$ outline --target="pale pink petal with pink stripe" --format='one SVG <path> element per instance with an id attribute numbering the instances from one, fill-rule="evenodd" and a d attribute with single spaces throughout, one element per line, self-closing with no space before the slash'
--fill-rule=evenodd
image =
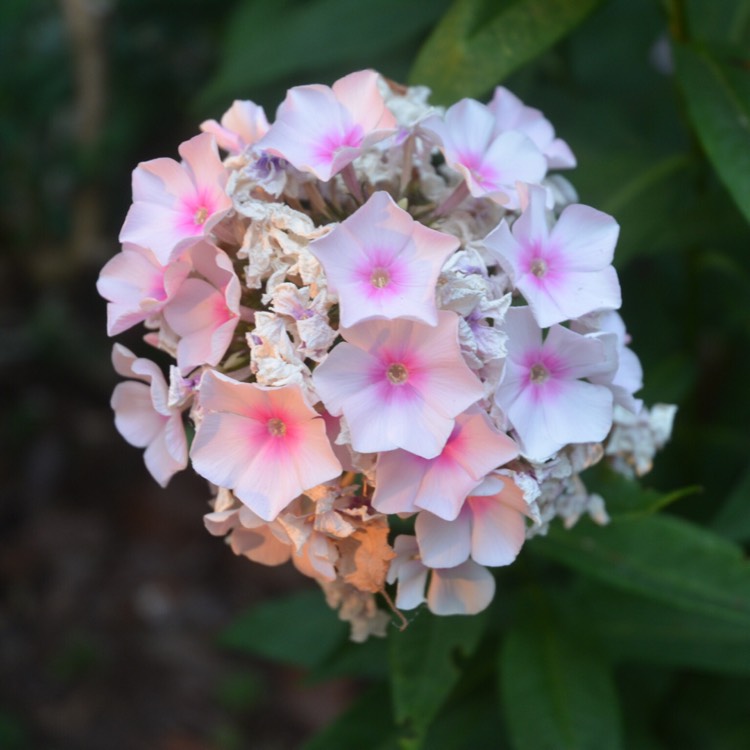
<path id="1" fill-rule="evenodd" d="M 406 318 L 434 325 L 437 320 L 435 289 L 440 271 L 445 261 L 460 245 L 458 238 L 431 229 L 412 219 L 410 215 L 396 204 L 388 193 L 380 191 L 373 194 L 364 205 L 327 235 L 311 243 L 309 250 L 322 262 L 331 289 L 338 294 L 341 308 L 340 317 L 342 326 L 349 327 L 369 318 Z"/>
<path id="2" fill-rule="evenodd" d="M 120 240 L 150 248 L 161 264 L 166 265 L 186 244 L 209 233 L 214 225 L 225 216 L 232 206 L 231 198 L 224 191 L 228 173 L 219 158 L 215 140 L 209 133 L 203 133 L 181 144 L 179 151 L 185 161 L 181 164 L 171 159 L 162 158 L 139 164 L 133 174 L 133 203 L 127 215 L 120 234 Z"/>
<path id="3" fill-rule="evenodd" d="M 336 416 L 343 413 L 349 425 L 354 449 L 361 452 L 374 452 L 402 448 L 425 458 L 433 458 L 440 453 L 452 430 L 455 417 L 484 395 L 481 383 L 464 362 L 458 343 L 458 319 L 455 313 L 440 311 L 436 327 L 401 319 L 390 321 L 370 320 L 340 331 L 348 343 L 339 344 L 313 374 L 315 386 L 327 409 Z"/>
<path id="4" fill-rule="evenodd" d="M 203 375 L 199 392 L 205 415 L 198 428 L 191 452 L 194 467 L 198 473 L 218 485 L 232 490 L 239 499 L 265 521 L 270 521 L 304 490 L 340 475 L 341 465 L 335 456 L 326 435 L 324 422 L 306 402 L 298 386 L 269 388 L 249 383 L 241 383 L 210 370 Z M 216 410 L 229 406 L 233 411 Z"/>

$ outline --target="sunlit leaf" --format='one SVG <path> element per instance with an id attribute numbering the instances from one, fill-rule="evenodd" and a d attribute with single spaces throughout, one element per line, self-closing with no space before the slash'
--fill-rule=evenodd
<path id="1" fill-rule="evenodd" d="M 421 50 L 410 76 L 412 82 L 430 86 L 436 101 L 449 103 L 463 97 L 476 97 L 486 92 L 495 84 L 549 47 L 574 28 L 599 4 L 600 0 L 501 0 L 495 3 L 488 0 L 456 0 Z"/>
<path id="2" fill-rule="evenodd" d="M 303 2 L 292 0 L 247 0 L 239 4 L 229 24 L 218 74 L 201 97 L 204 104 L 253 95 L 260 87 L 295 73 L 304 73 L 305 77 L 298 84 L 312 83 L 313 72 L 334 65 L 348 66 L 352 70 L 373 65 L 372 58 L 426 30 L 440 16 L 447 4 L 447 0 L 411 0 L 408 4 L 397 0 L 363 0 L 357 3 L 346 0 L 318 0 Z"/>

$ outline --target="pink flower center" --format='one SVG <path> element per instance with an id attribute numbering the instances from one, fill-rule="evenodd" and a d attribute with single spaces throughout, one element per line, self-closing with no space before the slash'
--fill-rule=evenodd
<path id="1" fill-rule="evenodd" d="M 531 262 L 530 266 L 530 270 L 532 274 L 538 278 L 542 278 L 546 274 L 548 270 L 548 266 L 545 260 L 541 258 L 536 258 Z"/>
<path id="2" fill-rule="evenodd" d="M 391 279 L 390 275 L 387 269 L 382 267 L 377 267 L 372 270 L 370 281 L 373 287 L 378 288 L 384 288 L 390 283 Z"/>
<path id="3" fill-rule="evenodd" d="M 201 206 L 194 212 L 193 220 L 196 226 L 203 225 L 206 221 L 208 217 L 209 213 L 205 206 Z"/>
<path id="4" fill-rule="evenodd" d="M 405 384 L 409 377 L 409 370 L 401 363 L 392 363 L 388 368 L 387 373 L 387 377 L 390 383 L 397 386 Z"/>
<path id="5" fill-rule="evenodd" d="M 272 417 L 267 422 L 267 429 L 269 434 L 274 437 L 282 437 L 286 435 L 287 429 L 285 422 L 277 417 Z"/>
<path id="6" fill-rule="evenodd" d="M 542 384 L 548 380 L 550 376 L 550 372 L 542 363 L 537 363 L 532 366 L 530 373 L 530 382 L 534 384 Z"/>

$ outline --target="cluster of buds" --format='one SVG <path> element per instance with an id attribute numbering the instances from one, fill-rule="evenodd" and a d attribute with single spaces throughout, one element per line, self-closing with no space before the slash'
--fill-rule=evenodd
<path id="1" fill-rule="evenodd" d="M 578 473 L 604 457 L 625 471 L 642 471 L 670 431 L 673 411 L 666 409 L 656 421 L 633 395 L 641 386 L 642 371 L 619 316 L 620 286 L 612 261 L 619 228 L 613 217 L 577 202 L 575 191 L 556 171 L 575 167 L 575 157 L 542 114 L 499 86 L 488 105 L 466 98 L 446 110 L 429 106 L 427 88 L 398 86 L 372 71 L 360 71 L 332 84 L 292 87 L 270 125 L 261 106 L 237 100 L 221 120 L 202 123 L 202 132 L 179 146 L 180 162 L 164 157 L 141 163 L 133 172 L 133 201 L 120 235 L 123 250 L 102 269 L 97 289 L 108 301 L 108 334 L 114 335 L 143 322 L 146 342 L 175 358 L 167 378 L 156 365 L 115 343 L 112 363 L 124 378 L 112 395 L 116 427 L 130 444 L 145 448 L 145 466 L 161 485 L 189 464 L 215 487 L 207 530 L 225 537 L 234 552 L 266 565 L 292 564 L 321 585 L 331 606 L 350 624 L 355 641 L 384 632 L 393 614 L 425 603 L 436 614 L 473 614 L 487 607 L 495 592 L 491 567 L 511 564 L 525 541 L 559 515 L 570 525 L 584 512 L 605 523 L 603 499 L 588 494 Z"/>

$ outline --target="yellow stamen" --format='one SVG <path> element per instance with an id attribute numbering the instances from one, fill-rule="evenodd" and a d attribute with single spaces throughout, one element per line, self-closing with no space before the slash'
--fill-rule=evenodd
<path id="1" fill-rule="evenodd" d="M 388 285 L 390 281 L 390 276 L 387 270 L 383 268 L 375 268 L 371 275 L 371 284 L 377 288 L 382 288 Z"/>
<path id="2" fill-rule="evenodd" d="M 277 418 L 272 418 L 268 420 L 267 425 L 268 432 L 275 437 L 281 437 L 285 435 L 287 430 L 285 423 L 281 419 Z"/>
<path id="3" fill-rule="evenodd" d="M 205 223 L 208 217 L 208 210 L 204 207 L 200 207 L 195 211 L 194 218 L 194 223 L 197 225 L 201 225 Z"/>
<path id="4" fill-rule="evenodd" d="M 388 380 L 394 385 L 403 385 L 408 379 L 409 373 L 406 367 L 400 363 L 393 363 L 388 367 L 387 374 Z"/>
<path id="5" fill-rule="evenodd" d="M 539 384 L 543 383 L 548 379 L 550 374 L 548 370 L 544 365 L 537 363 L 531 369 L 530 377 L 530 381 L 535 384 Z"/>

